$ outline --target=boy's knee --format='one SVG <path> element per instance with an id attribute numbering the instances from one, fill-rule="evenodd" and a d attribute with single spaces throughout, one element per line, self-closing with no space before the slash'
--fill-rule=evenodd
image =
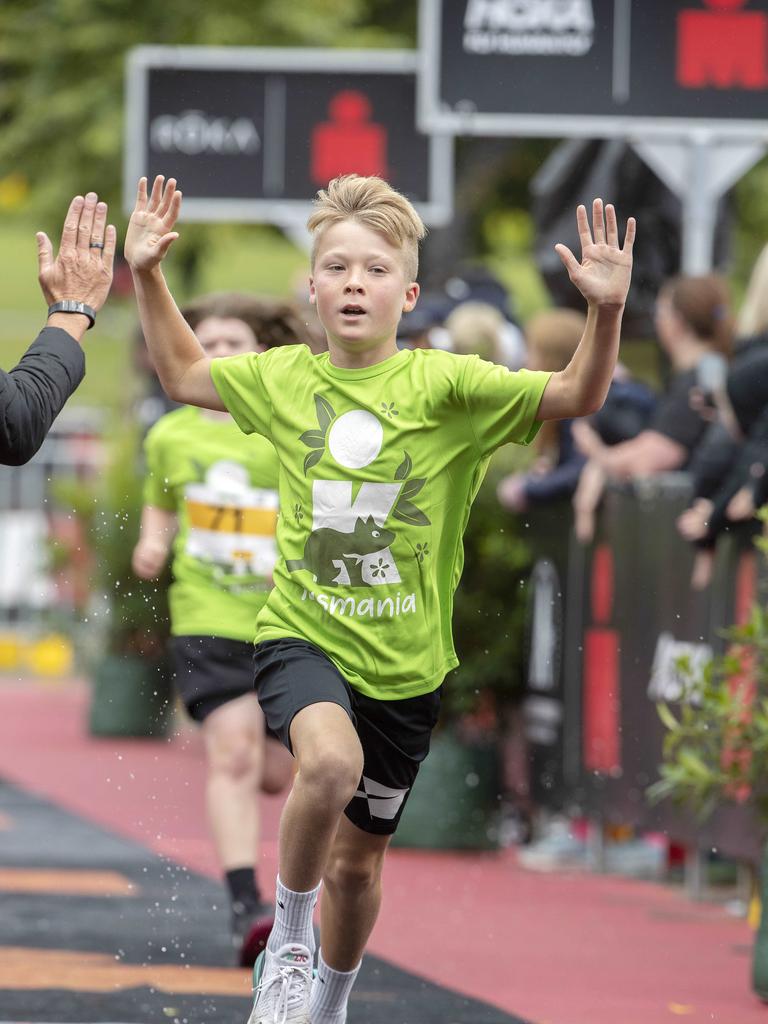
<path id="1" fill-rule="evenodd" d="M 332 853 L 329 859 L 324 876 L 324 884 L 333 889 L 343 890 L 347 892 L 363 892 L 377 885 L 380 881 L 384 852 L 369 852 L 365 854 L 342 851 L 336 853 Z"/>
<path id="2" fill-rule="evenodd" d="M 299 778 L 302 784 L 318 790 L 318 799 L 331 800 L 345 807 L 357 789 L 362 774 L 363 764 L 362 752 L 326 749 L 318 752 L 313 756 L 301 761 L 299 767 Z"/>

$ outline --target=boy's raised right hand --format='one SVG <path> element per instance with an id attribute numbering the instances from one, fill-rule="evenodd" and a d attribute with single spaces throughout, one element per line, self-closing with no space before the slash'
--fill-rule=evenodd
<path id="1" fill-rule="evenodd" d="M 166 183 L 163 176 L 158 175 L 154 181 L 151 193 L 147 194 L 147 180 L 144 176 L 139 181 L 136 204 L 128 225 L 124 249 L 125 258 L 132 270 L 140 272 L 149 271 L 160 263 L 165 256 L 170 246 L 179 236 L 173 229 L 181 208 L 182 193 L 176 189 L 176 179 L 170 178 Z"/>

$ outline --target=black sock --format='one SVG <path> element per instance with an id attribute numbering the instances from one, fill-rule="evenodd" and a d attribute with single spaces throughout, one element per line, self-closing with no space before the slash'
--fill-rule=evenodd
<path id="1" fill-rule="evenodd" d="M 225 877 L 232 904 L 239 903 L 248 908 L 256 907 L 260 900 L 260 894 L 254 869 L 250 866 L 227 871 Z"/>

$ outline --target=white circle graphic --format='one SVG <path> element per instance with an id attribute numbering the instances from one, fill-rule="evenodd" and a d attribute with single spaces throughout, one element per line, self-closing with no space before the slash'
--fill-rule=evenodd
<path id="1" fill-rule="evenodd" d="M 383 429 L 380 421 L 368 411 L 358 409 L 342 414 L 331 426 L 328 436 L 328 444 L 331 455 L 337 463 L 347 468 L 354 469 L 365 467 L 375 460 L 381 451 L 383 440 Z"/>

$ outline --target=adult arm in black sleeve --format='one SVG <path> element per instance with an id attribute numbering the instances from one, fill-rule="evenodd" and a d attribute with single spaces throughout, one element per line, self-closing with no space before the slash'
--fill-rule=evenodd
<path id="1" fill-rule="evenodd" d="M 107 204 L 99 201 L 95 192 L 72 199 L 65 219 L 58 253 L 54 259 L 52 242 L 44 232 L 37 232 L 38 256 L 38 280 L 49 310 L 48 323 L 16 367 L 8 372 L 0 371 L 0 464 L 20 465 L 29 460 L 39 448 L 54 419 L 84 376 L 85 360 L 79 343 L 106 299 L 112 280 L 116 233 L 114 226 L 107 224 Z M 60 308 L 60 303 L 77 303 L 90 309 L 91 313 L 69 312 Z"/>
<path id="2" fill-rule="evenodd" d="M 10 372 L 0 371 L 0 463 L 7 465 L 20 465 L 28 461 L 39 449 L 52 423 L 83 378 L 85 370 L 85 360 L 82 348 L 68 332 L 58 327 L 45 327 L 17 365 Z"/>

